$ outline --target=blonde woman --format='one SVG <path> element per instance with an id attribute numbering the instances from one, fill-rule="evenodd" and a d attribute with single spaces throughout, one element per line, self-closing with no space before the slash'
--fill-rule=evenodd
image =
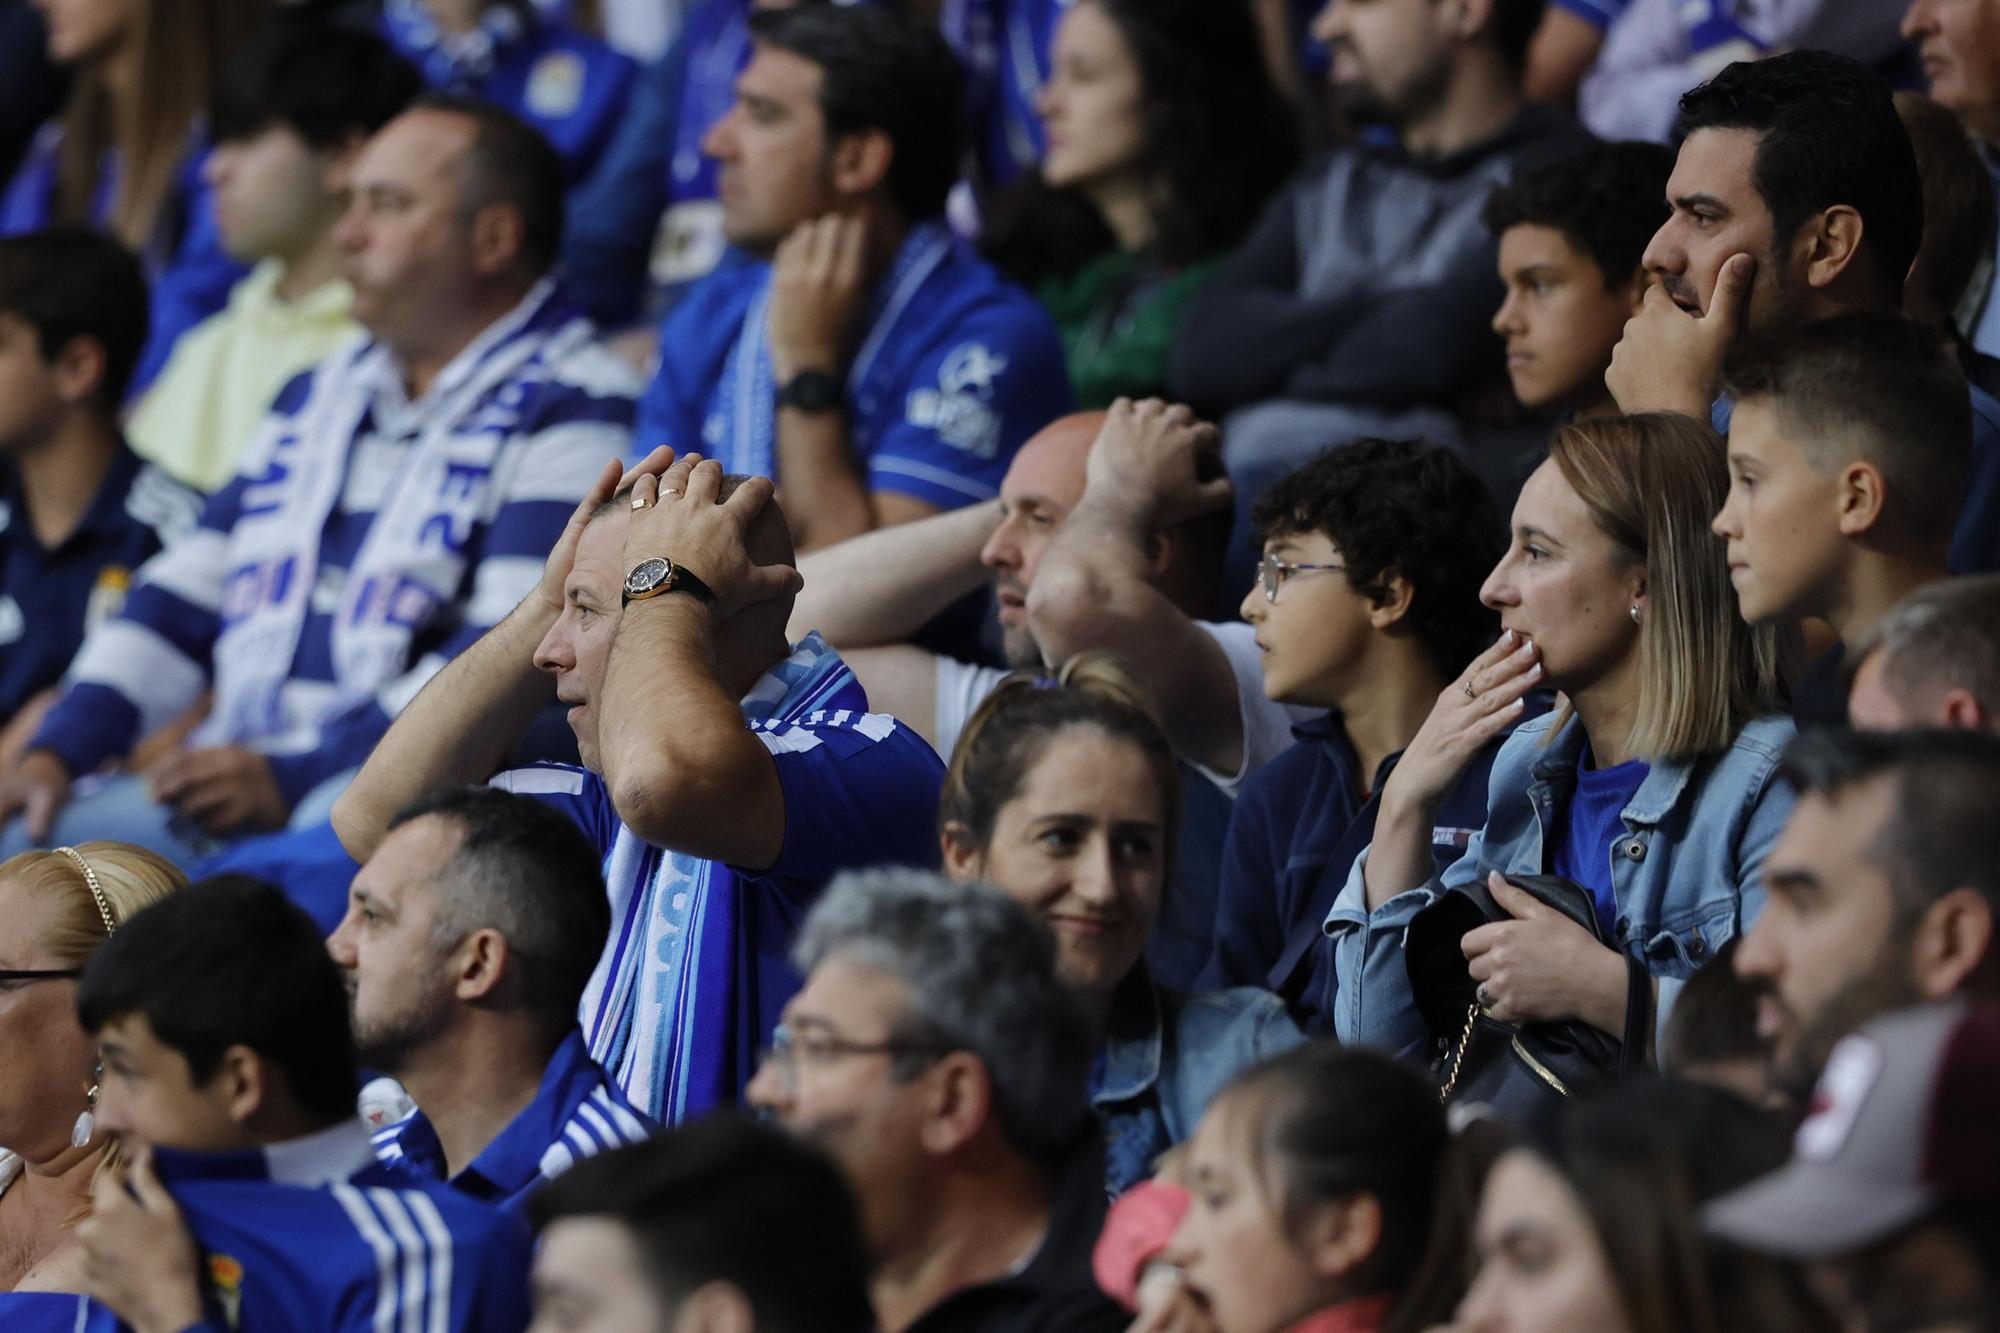
<path id="1" fill-rule="evenodd" d="M 135 913 L 187 884 L 184 875 L 166 860 L 147 850 L 116 842 L 86 842 L 75 847 L 24 852 L 0 864 L 0 1079 L 0 1189 L 0 1292 L 82 1291 L 81 1257 L 69 1227 L 85 1209 L 93 1174 L 106 1155 L 106 1142 L 95 1130 L 96 1061 L 93 1046 L 79 1024 L 75 1008 L 76 978 L 99 946 Z"/>
<path id="2" fill-rule="evenodd" d="M 1401 952 L 1408 921 L 1443 890 L 1487 875 L 1497 902 L 1517 919 L 1471 930 L 1461 942 L 1482 1003 L 1502 1021 L 1585 1021 L 1615 1036 L 1625 1028 L 1628 956 L 1652 973 L 1662 1021 L 1681 982 L 1746 925 L 1761 903 L 1760 867 L 1792 804 L 1774 772 L 1794 725 L 1783 713 L 1798 651 L 1774 630 L 1747 627 L 1736 614 L 1723 544 L 1708 528 L 1728 489 L 1724 444 L 1705 424 L 1679 415 L 1657 414 L 1573 423 L 1562 431 L 1518 498 L 1509 548 L 1480 593 L 1501 616 L 1503 637 L 1446 688 L 1384 788 L 1373 845 L 1358 859 L 1328 924 L 1344 993 L 1342 1038 L 1408 1051 L 1425 1043 Z M 1517 727 L 1492 766 L 1486 824 L 1441 879 L 1432 879 L 1431 812 L 1478 749 L 1520 715 L 1522 695 L 1544 685 L 1562 692 L 1563 707 Z M 1560 874 L 1591 890 L 1610 949 L 1496 874 Z"/>

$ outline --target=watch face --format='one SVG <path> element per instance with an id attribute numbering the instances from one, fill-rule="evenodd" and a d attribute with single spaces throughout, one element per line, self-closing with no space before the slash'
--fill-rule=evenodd
<path id="1" fill-rule="evenodd" d="M 624 590 L 627 595 L 636 595 L 655 589 L 670 576 L 672 569 L 671 561 L 661 557 L 654 557 L 641 562 L 631 570 L 625 583 Z"/>

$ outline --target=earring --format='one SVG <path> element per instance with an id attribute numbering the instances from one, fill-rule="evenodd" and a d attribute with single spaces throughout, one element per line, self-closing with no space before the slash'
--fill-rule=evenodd
<path id="1" fill-rule="evenodd" d="M 102 1075 L 101 1060 L 93 1070 L 93 1081 L 86 1094 L 86 1107 L 78 1116 L 73 1129 L 71 1141 L 73 1147 L 80 1148 L 87 1146 L 93 1138 L 95 1129 L 94 1111 L 99 1092 L 99 1085 Z"/>
<path id="2" fill-rule="evenodd" d="M 1635 625 L 1641 623 L 1641 609 L 1637 604 L 1633 604 L 1629 610 L 1630 618 Z"/>

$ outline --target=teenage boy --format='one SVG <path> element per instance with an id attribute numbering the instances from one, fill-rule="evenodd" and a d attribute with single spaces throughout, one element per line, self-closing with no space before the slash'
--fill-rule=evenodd
<path id="1" fill-rule="evenodd" d="M 77 992 L 79 1018 L 97 1042 L 104 1069 L 96 1108 L 100 1124 L 137 1154 L 129 1168 L 99 1175 L 84 1233 L 91 1295 L 135 1329 L 437 1330 L 519 1330 L 526 1324 L 527 1235 L 516 1223 L 483 1203 L 377 1163 L 354 1105 L 356 1063 L 343 981 L 313 922 L 273 887 L 239 876 L 196 884 L 123 921 L 87 966 Z"/>
<path id="2" fill-rule="evenodd" d="M 1506 342 L 1508 374 L 1518 400 L 1532 412 L 1589 418 L 1618 411 L 1603 378 L 1627 320 L 1636 313 L 1649 280 L 1641 262 L 1647 243 L 1665 218 L 1664 189 L 1673 165 L 1673 152 L 1660 145 L 1638 142 L 1597 144 L 1494 188 L 1483 208 L 1482 221 L 1498 240 L 1499 273 L 1507 292 L 1491 326 Z"/>
<path id="3" fill-rule="evenodd" d="M 1744 619 L 1756 623 L 1816 617 L 1827 621 L 1840 643 L 1811 666 L 1794 699 L 1801 722 L 1844 722 L 1847 710 L 1839 663 L 1896 603 L 1917 587 L 1945 576 L 1972 448 L 1971 415 L 1964 378 L 1933 332 L 1899 315 L 1855 312 L 1793 327 L 1745 345 L 1724 377 L 1724 389 L 1737 402 L 1729 433 L 1730 491 L 1713 527 L 1727 541 L 1730 574 Z"/>
<path id="4" fill-rule="evenodd" d="M 200 500 L 142 461 L 121 441 L 116 412 L 146 336 L 149 298 L 139 261 L 111 239 L 76 228 L 0 239 L 0 724 L 0 764 L 12 766 L 46 709 L 89 628 L 119 610 L 134 572 L 170 539 L 192 528 Z"/>
<path id="5" fill-rule="evenodd" d="M 134 409 L 128 428 L 135 450 L 191 486 L 212 494 L 228 481 L 250 433 L 286 382 L 362 331 L 350 316 L 352 291 L 340 274 L 341 255 L 332 234 L 346 203 L 349 173 L 365 140 L 403 110 L 421 88 L 415 71 L 372 35 L 281 20 L 239 49 L 220 72 L 210 121 L 216 146 L 203 166 L 222 246 L 233 258 L 256 265 L 231 291 L 228 305 L 178 338 L 163 370 Z"/>
<path id="6" fill-rule="evenodd" d="M 1267 698 L 1327 713 L 1292 728 L 1300 742 L 1248 777 L 1237 799 L 1224 860 L 1208 985 L 1268 987 L 1280 993 L 1303 1028 L 1317 1032 L 1333 1029 L 1332 957 L 1321 928 L 1348 868 L 1373 835 L 1375 793 L 1448 684 L 1497 634 L 1496 617 L 1479 602 L 1478 587 L 1505 550 L 1505 526 L 1478 476 L 1449 451 L 1416 443 L 1363 440 L 1329 450 L 1276 485 L 1253 511 L 1263 543 L 1260 577 L 1243 599 L 1241 615 L 1254 628 Z M 1443 869 L 1485 818 L 1486 762 L 1473 765 L 1439 814 L 1433 840 Z"/>

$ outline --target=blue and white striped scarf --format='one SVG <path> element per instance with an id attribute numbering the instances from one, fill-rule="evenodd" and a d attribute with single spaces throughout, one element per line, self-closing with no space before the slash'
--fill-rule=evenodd
<path id="1" fill-rule="evenodd" d="M 622 830 L 604 867 L 616 927 L 611 944 L 584 994 L 581 1009 L 592 1056 L 645 1111 L 669 1125 L 728 1099 L 735 1090 L 721 1084 L 732 1053 L 726 1047 L 736 1019 L 735 968 L 737 950 L 733 872 L 715 862 L 655 847 Z M 741 703 L 747 722 L 768 725 L 800 721 L 856 682 L 851 671 L 815 632 L 761 679 Z"/>

